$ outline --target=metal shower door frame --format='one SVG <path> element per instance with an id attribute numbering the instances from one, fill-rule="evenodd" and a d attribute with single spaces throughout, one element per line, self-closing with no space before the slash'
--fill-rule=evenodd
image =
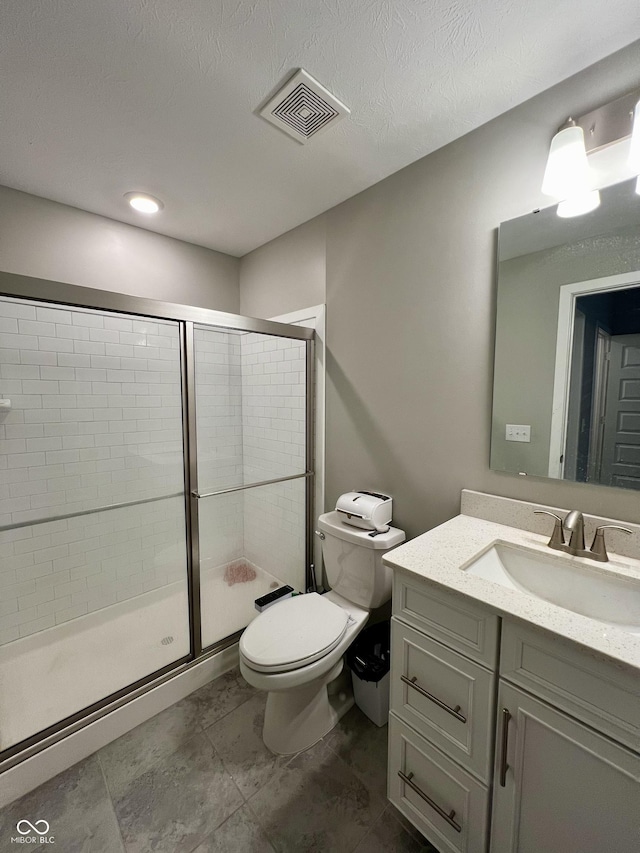
<path id="1" fill-rule="evenodd" d="M 79 310 L 86 309 L 140 316 L 145 318 L 170 320 L 179 323 L 184 483 L 190 647 L 189 654 L 121 689 L 5 750 L 0 753 L 0 773 L 23 761 L 235 643 L 241 631 L 203 648 L 201 630 L 200 570 L 198 499 L 203 497 L 296 479 L 305 479 L 305 591 L 311 586 L 313 553 L 314 405 L 314 331 L 308 328 L 207 309 L 24 276 L 0 271 L 0 297 L 31 300 Z M 306 342 L 306 448 L 304 473 L 251 484 L 201 495 L 198 491 L 194 325 L 285 337 Z M 119 508 L 118 504 L 103 509 Z"/>

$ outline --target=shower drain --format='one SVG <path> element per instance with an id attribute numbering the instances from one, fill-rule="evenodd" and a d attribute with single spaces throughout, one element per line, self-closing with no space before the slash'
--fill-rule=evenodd
<path id="1" fill-rule="evenodd" d="M 161 641 L 161 644 L 167 646 L 165 645 L 170 645 L 173 641 L 174 640 L 173 636 L 166 636 L 168 637 L 164 637 Z"/>

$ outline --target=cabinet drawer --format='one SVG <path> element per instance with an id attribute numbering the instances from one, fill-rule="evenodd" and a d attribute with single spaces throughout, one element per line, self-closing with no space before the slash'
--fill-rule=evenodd
<path id="1" fill-rule="evenodd" d="M 464 597 L 455 595 L 426 582 L 396 571 L 394 575 L 393 600 L 393 614 L 414 627 L 452 648 L 492 669 L 496 667 L 498 647 L 498 617 Z"/>
<path id="2" fill-rule="evenodd" d="M 391 713 L 389 720 L 388 796 L 390 800 L 412 824 L 416 826 L 441 853 L 483 853 L 486 849 L 488 798 L 487 789 L 413 730 Z"/>
<path id="3" fill-rule="evenodd" d="M 392 658 L 390 708 L 401 718 L 483 781 L 488 781 L 490 777 L 495 675 L 482 667 L 411 628 L 395 618 L 392 621 Z"/>
<path id="4" fill-rule="evenodd" d="M 500 673 L 503 678 L 539 696 L 636 751 L 640 748 L 640 693 L 637 673 L 608 661 L 603 660 L 576 645 L 506 619 L 503 622 Z"/>

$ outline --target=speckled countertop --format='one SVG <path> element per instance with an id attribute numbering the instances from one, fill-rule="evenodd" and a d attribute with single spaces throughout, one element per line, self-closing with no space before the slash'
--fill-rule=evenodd
<path id="1" fill-rule="evenodd" d="M 590 571 L 610 572 L 640 580 L 640 560 L 609 553 L 610 562 L 604 564 L 550 550 L 547 546 L 549 535 L 543 535 L 466 515 L 459 516 L 413 539 L 390 552 L 384 559 L 385 564 L 484 604 L 498 615 L 512 617 L 572 641 L 602 657 L 640 670 L 640 633 L 632 634 L 613 625 L 580 615 L 526 593 L 511 589 L 470 574 L 462 570 L 493 545 L 500 543 L 509 544 L 584 566 Z"/>

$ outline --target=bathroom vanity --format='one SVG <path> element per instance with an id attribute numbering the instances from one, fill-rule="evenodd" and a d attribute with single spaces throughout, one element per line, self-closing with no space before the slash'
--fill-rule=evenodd
<path id="1" fill-rule="evenodd" d="M 640 844 L 640 650 L 640 561 L 614 553 L 607 564 L 548 551 L 548 536 L 468 515 L 462 515 L 394 550 L 384 561 L 394 569 L 388 789 L 389 800 L 441 851 L 461 853 L 603 853 L 636 853 Z M 483 560 L 497 546 L 507 566 L 509 558 L 529 560 L 533 587 L 550 567 L 557 570 L 560 588 L 539 588 L 533 593 L 516 571 L 502 583 L 489 579 Z M 580 595 L 580 575 L 601 586 L 592 602 Z M 627 552 L 637 546 L 640 528 L 634 527 Z M 558 606 L 557 599 L 580 611 Z"/>

